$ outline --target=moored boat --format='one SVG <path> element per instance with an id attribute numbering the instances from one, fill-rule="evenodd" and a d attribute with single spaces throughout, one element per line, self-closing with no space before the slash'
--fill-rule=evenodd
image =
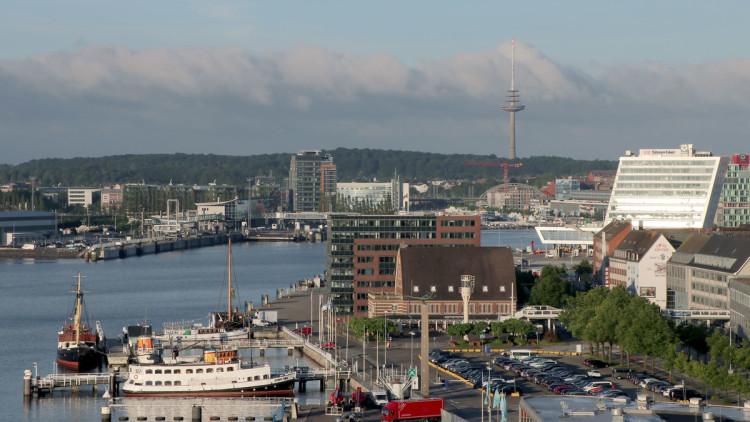
<path id="1" fill-rule="evenodd" d="M 103 341 L 90 324 L 83 324 L 83 318 L 85 311 L 83 298 L 84 292 L 81 288 L 81 273 L 77 275 L 77 291 L 70 292 L 76 294 L 75 308 L 73 314 L 58 333 L 57 362 L 61 367 L 75 371 L 85 371 L 102 365 L 103 354 Z"/>
<path id="2" fill-rule="evenodd" d="M 211 312 L 208 327 L 201 324 L 169 323 L 164 323 L 164 333 L 154 337 L 164 342 L 195 341 L 220 341 L 250 339 L 252 331 L 252 325 L 248 315 L 233 308 L 233 299 L 235 292 L 232 286 L 232 263 L 231 240 L 229 238 L 227 263 L 228 271 L 228 303 L 227 312 Z"/>
<path id="3" fill-rule="evenodd" d="M 289 396 L 293 395 L 296 372 L 289 372 L 282 374 L 272 374 L 269 365 L 243 366 L 236 349 L 204 350 L 203 360 L 197 363 L 169 363 L 146 365 L 130 365 L 127 378 L 122 387 L 123 394 L 127 397 L 241 397 L 264 396 Z"/>

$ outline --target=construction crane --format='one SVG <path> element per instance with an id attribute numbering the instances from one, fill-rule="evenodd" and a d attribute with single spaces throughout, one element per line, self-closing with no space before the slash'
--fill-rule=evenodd
<path id="1" fill-rule="evenodd" d="M 484 162 L 467 162 L 462 165 L 469 165 L 492 166 L 500 166 L 504 167 L 504 193 L 507 198 L 508 190 L 508 167 L 521 167 L 523 163 L 506 163 Z"/>

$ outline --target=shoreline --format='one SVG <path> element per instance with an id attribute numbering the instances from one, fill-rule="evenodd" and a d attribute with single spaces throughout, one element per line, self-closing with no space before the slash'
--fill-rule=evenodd
<path id="1" fill-rule="evenodd" d="M 0 260 L 21 259 L 38 259 L 42 260 L 59 259 L 80 259 L 82 251 L 73 251 L 62 248 L 38 248 L 31 250 L 26 250 L 18 248 L 0 248 Z"/>

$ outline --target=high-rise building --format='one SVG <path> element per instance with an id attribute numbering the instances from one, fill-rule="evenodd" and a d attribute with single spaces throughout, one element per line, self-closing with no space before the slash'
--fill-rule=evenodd
<path id="1" fill-rule="evenodd" d="M 717 220 L 717 226 L 724 227 L 738 227 L 742 225 L 750 225 L 750 207 L 747 206 L 750 202 L 750 155 L 744 154 L 731 155 L 731 161 L 728 167 L 720 199 Z"/>
<path id="2" fill-rule="evenodd" d="M 634 227 L 653 228 L 707 228 L 713 226 L 721 189 L 729 162 L 729 157 L 715 157 L 709 152 L 695 152 L 692 144 L 682 144 L 679 149 L 641 149 L 637 155 L 628 151 L 625 156 L 620 158 L 619 165 L 606 216 L 605 224 L 615 219 L 630 219 Z"/>
<path id="3" fill-rule="evenodd" d="M 456 246 L 479 247 L 481 243 L 481 224 L 479 216 L 401 215 L 330 214 L 328 218 L 327 269 L 334 305 L 338 315 L 368 316 L 368 293 L 394 292 L 395 286 L 396 259 L 399 248 L 403 246 Z"/>
<path id="4" fill-rule="evenodd" d="M 292 210 L 297 211 L 328 211 L 330 199 L 336 194 L 336 167 L 330 154 L 325 154 L 318 150 L 313 151 L 302 151 L 292 156 L 289 174 L 289 186 L 292 197 Z"/>

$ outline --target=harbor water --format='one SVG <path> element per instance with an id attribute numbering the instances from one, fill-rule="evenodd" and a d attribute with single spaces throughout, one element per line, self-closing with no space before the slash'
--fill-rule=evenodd
<path id="1" fill-rule="evenodd" d="M 0 332 L 3 340 L 0 344 L 0 364 L 3 370 L 0 376 L 0 420 L 25 421 L 97 421 L 101 419 L 101 408 L 109 403 L 102 396 L 105 387 L 100 386 L 95 396 L 90 387 L 82 387 L 77 395 L 67 391 L 55 391 L 53 397 L 32 398 L 24 403 L 22 392 L 22 379 L 25 368 L 42 376 L 55 372 L 57 333 L 65 319 L 71 315 L 74 307 L 74 276 L 80 272 L 84 277 L 85 302 L 91 323 L 99 321 L 108 337 L 117 337 L 125 326 L 146 322 L 161 332 L 163 322 L 189 321 L 204 322 L 210 312 L 224 309 L 226 301 L 225 290 L 227 250 L 225 246 L 217 246 L 86 264 L 83 260 L 0 260 Z M 274 298 L 276 289 L 285 289 L 297 281 L 323 273 L 326 259 L 324 243 L 237 243 L 233 244 L 233 283 L 240 302 L 251 301 L 258 306 L 264 293 Z M 534 230 L 493 230 L 483 232 L 482 246 L 509 246 L 523 249 L 532 241 L 539 242 Z M 269 349 L 264 358 L 273 368 L 288 365 L 311 365 L 307 360 L 298 356 L 288 357 L 285 349 Z M 325 401 L 325 395 L 313 387 L 300 398 Z"/>

